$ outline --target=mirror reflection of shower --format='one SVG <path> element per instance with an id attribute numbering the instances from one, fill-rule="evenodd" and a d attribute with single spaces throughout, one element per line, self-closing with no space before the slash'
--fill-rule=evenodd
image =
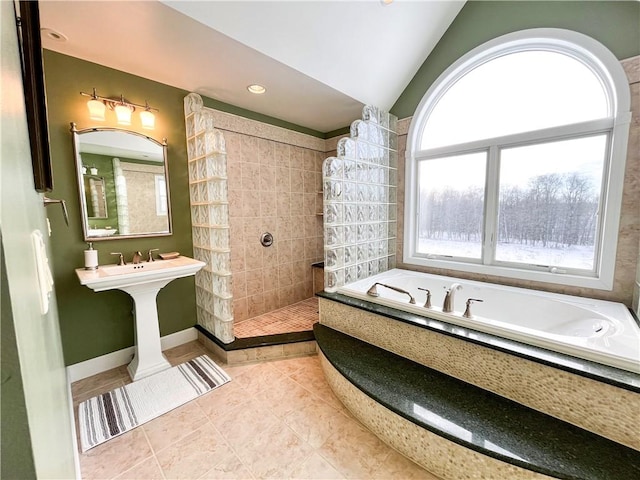
<path id="1" fill-rule="evenodd" d="M 130 233 L 129 223 L 128 200 L 126 178 L 122 169 L 119 158 L 112 158 L 115 183 L 117 216 L 118 222 L 118 228 L 121 234 L 126 235 Z"/>
<path id="2" fill-rule="evenodd" d="M 96 240 L 107 237 L 114 239 L 125 237 L 171 235 L 171 216 L 167 172 L 166 141 L 160 142 L 136 132 L 112 128 L 92 128 L 78 131 L 72 123 L 76 165 L 78 173 L 83 225 L 86 240 Z"/>
<path id="3" fill-rule="evenodd" d="M 166 187 L 166 180 L 163 166 L 142 164 L 134 162 L 129 162 L 115 157 L 113 162 L 119 230 L 121 234 L 127 235 L 133 232 L 160 231 L 168 224 L 167 217 L 168 213 Z"/>
<path id="4" fill-rule="evenodd" d="M 85 200 L 87 203 L 87 212 L 90 219 L 104 219 L 108 218 L 108 212 L 105 187 L 105 179 L 99 176 L 88 174 L 84 176 L 84 183 L 86 196 Z"/>

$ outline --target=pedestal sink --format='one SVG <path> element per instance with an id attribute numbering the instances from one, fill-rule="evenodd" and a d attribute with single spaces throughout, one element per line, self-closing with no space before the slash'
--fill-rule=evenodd
<path id="1" fill-rule="evenodd" d="M 130 295 L 134 301 L 134 310 L 136 341 L 136 349 L 133 359 L 127 368 L 131 378 L 135 381 L 171 367 L 169 363 L 162 353 L 161 348 L 156 299 L 158 291 L 174 279 L 193 275 L 206 265 L 205 263 L 188 257 L 181 256 L 175 259 L 124 265 L 111 265 L 101 266 L 96 270 L 75 269 L 81 284 L 97 292 L 114 289 L 122 290 Z"/>

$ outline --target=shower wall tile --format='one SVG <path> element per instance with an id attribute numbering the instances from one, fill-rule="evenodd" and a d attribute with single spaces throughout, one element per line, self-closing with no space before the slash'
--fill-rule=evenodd
<path id="1" fill-rule="evenodd" d="M 324 157 L 324 139 L 305 139 L 298 134 L 286 135 L 280 130 L 260 127 L 253 121 L 234 121 L 227 148 L 231 259 L 234 300 L 234 318 L 240 319 L 235 312 L 236 306 L 242 319 L 247 319 L 313 296 L 311 263 L 322 260 L 322 249 L 317 246 L 322 243 L 322 222 L 317 213 L 322 211 L 322 196 L 317 194 L 321 180 L 321 164 Z M 259 242 L 262 232 L 270 232 L 274 237 L 273 246 L 264 248 Z"/>

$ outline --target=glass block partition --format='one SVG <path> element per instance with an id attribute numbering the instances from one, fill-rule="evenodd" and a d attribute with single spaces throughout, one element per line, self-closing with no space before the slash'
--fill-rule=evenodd
<path id="1" fill-rule="evenodd" d="M 113 158 L 112 160 L 115 183 L 118 226 L 119 234 L 124 235 L 130 234 L 130 229 L 127 192 L 126 181 L 123 170 L 121 166 L 119 158 Z"/>
<path id="2" fill-rule="evenodd" d="M 185 97 L 184 104 L 187 142 L 190 198 L 194 257 L 208 264 L 195 276 L 196 288 L 197 322 L 223 342 L 228 343 L 234 341 L 229 233 L 229 211 L 228 200 L 226 152 L 223 134 L 214 128 L 213 115 L 204 107 L 201 97 L 193 92 Z"/>
<path id="3" fill-rule="evenodd" d="M 323 164 L 325 278 L 325 291 L 334 292 L 341 286 L 396 267 L 397 197 L 397 117 L 371 106 L 364 106 L 362 120 L 353 121 L 349 138 L 340 139 L 337 146 L 337 157 L 327 158 Z"/>

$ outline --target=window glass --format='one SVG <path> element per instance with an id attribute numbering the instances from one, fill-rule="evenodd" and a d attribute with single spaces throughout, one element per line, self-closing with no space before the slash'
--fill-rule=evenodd
<path id="1" fill-rule="evenodd" d="M 417 252 L 425 255 L 442 255 L 480 259 L 482 250 L 483 215 L 484 205 L 486 166 L 486 151 L 468 154 L 443 157 L 421 161 L 418 168 L 419 180 L 419 200 L 418 241 Z"/>
<path id="2" fill-rule="evenodd" d="M 485 139 L 604 118 L 610 115 L 606 92 L 598 78 L 585 64 L 565 54 L 547 51 L 523 51 L 500 56 L 478 66 L 458 79 L 441 97 L 430 114 L 423 133 L 421 150 Z"/>
<path id="3" fill-rule="evenodd" d="M 414 115 L 407 139 L 403 259 L 405 264 L 527 280 L 601 289 L 613 289 L 629 127 L 631 122 L 629 81 L 619 61 L 606 47 L 585 35 L 562 29 L 533 29 L 505 34 L 473 49 L 448 67 L 427 91 Z"/>
<path id="4" fill-rule="evenodd" d="M 498 241 L 496 248 L 496 260 L 500 261 L 590 270 L 595 269 L 596 245 L 602 178 L 607 148 L 607 134 L 568 140 L 502 149 L 500 159 Z"/>

